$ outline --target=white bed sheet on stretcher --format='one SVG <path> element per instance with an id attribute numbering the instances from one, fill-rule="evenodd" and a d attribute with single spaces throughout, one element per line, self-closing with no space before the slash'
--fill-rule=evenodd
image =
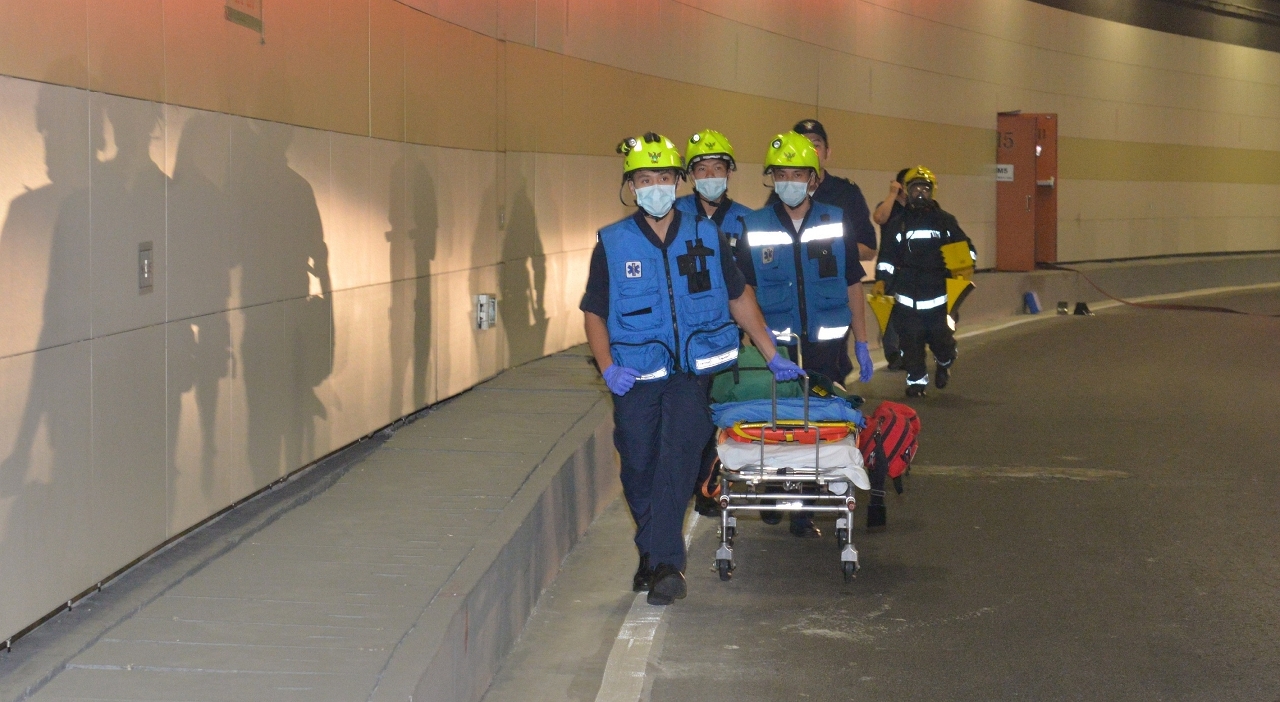
<path id="1" fill-rule="evenodd" d="M 848 437 L 839 441 L 823 443 L 817 453 L 817 459 L 823 476 L 833 479 L 844 478 L 862 490 L 870 490 L 870 485 L 861 454 L 853 437 Z M 767 468 L 813 468 L 815 463 L 815 447 L 811 444 L 789 443 L 764 445 L 764 463 Z M 717 453 L 723 465 L 735 471 L 758 470 L 761 459 L 761 444 L 737 442 L 731 439 L 717 444 Z"/>

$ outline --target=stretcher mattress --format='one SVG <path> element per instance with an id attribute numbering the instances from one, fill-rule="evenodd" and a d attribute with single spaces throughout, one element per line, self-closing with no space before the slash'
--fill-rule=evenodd
<path id="1" fill-rule="evenodd" d="M 769 399 L 711 404 L 712 420 L 718 428 L 731 427 L 735 422 L 769 422 L 773 416 L 773 402 Z M 860 427 L 866 424 L 861 412 L 851 407 L 846 400 L 835 398 L 809 398 L 809 420 L 814 421 L 825 421 L 848 422 Z M 804 416 L 804 398 L 778 398 L 777 403 L 777 419 L 801 420 Z"/>
<path id="2" fill-rule="evenodd" d="M 812 470 L 815 464 L 815 454 L 823 476 L 834 480 L 842 478 L 863 490 L 870 490 L 870 485 L 861 454 L 852 436 L 839 441 L 823 443 L 816 453 L 814 444 L 785 443 L 781 444 L 765 444 L 764 449 L 764 463 L 766 472 L 772 473 L 781 468 L 808 469 Z M 737 472 L 759 470 L 761 461 L 761 444 L 742 443 L 730 440 L 721 440 L 717 446 L 717 454 L 725 468 Z M 838 494 L 843 492 L 832 490 Z"/>

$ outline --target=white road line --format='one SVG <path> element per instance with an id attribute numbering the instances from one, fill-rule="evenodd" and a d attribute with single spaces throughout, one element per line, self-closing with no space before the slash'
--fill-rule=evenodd
<path id="1" fill-rule="evenodd" d="M 601 702 L 635 702 L 643 696 L 648 663 L 656 643 L 661 644 L 662 618 L 667 608 L 647 605 L 646 593 L 642 592 L 637 594 L 613 644 L 596 701 Z M 1280 287 L 1277 282 L 1257 285 L 1235 286 L 1137 298 L 1132 301 L 1146 302 Z M 956 334 L 957 339 L 967 338 L 1039 320 L 1056 318 L 1058 314 L 1043 314 L 1014 318 L 1009 321 Z M 698 513 L 692 511 L 685 530 L 685 547 L 689 548 L 699 517 Z M 1103 309 L 1119 306 L 1118 302 L 1108 301 L 1094 304 L 1091 309 Z M 877 371 L 888 366 L 884 360 L 873 364 Z"/>
<path id="2" fill-rule="evenodd" d="M 693 532 L 699 520 L 700 514 L 694 510 L 690 515 L 685 531 L 685 544 L 686 552 L 690 548 Z"/>
<path id="3" fill-rule="evenodd" d="M 636 702 L 643 695 L 648 663 L 656 642 L 660 649 L 662 616 L 668 607 L 648 605 L 645 591 L 637 594 L 615 640 L 608 659 L 596 702 Z M 684 532 L 685 547 L 688 551 L 700 515 L 695 511 L 691 511 Z"/>
<path id="4" fill-rule="evenodd" d="M 649 656 L 666 607 L 648 605 L 646 601 L 647 592 L 637 594 L 615 640 L 607 662 L 600 688 L 596 698 L 596 702 L 637 702 L 643 693 Z"/>
<path id="5" fill-rule="evenodd" d="M 1240 292 L 1260 291 L 1280 287 L 1280 283 L 1262 283 L 1257 284 L 1200 289 L 1175 293 L 1128 298 L 1129 302 L 1144 303 L 1164 301 L 1195 297 L 1200 297 Z M 955 334 L 955 339 L 963 339 L 1008 328 L 1030 322 L 1055 318 L 1062 315 L 1046 312 L 1040 314 L 1020 316 L 1005 322 Z M 1113 300 L 1106 300 L 1095 303 L 1089 303 L 1090 309 L 1094 311 L 1119 307 L 1124 304 Z"/>

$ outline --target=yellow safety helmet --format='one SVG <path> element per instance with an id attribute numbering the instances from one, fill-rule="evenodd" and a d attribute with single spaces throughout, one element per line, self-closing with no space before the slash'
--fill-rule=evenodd
<path id="1" fill-rule="evenodd" d="M 817 172 L 820 168 L 819 158 L 812 143 L 808 138 L 792 130 L 775 136 L 771 141 L 766 154 L 764 171 L 767 175 L 772 168 L 778 167 L 785 168 L 810 168 Z"/>
<path id="2" fill-rule="evenodd" d="M 708 128 L 691 135 L 685 153 L 685 162 L 690 169 L 696 161 L 712 158 L 721 158 L 727 160 L 730 170 L 736 170 L 736 163 L 732 145 L 722 133 Z"/>
<path id="3" fill-rule="evenodd" d="M 653 132 L 649 132 L 640 136 L 629 138 L 620 143 L 617 149 L 618 153 L 624 155 L 624 181 L 633 172 L 643 169 L 675 169 L 683 176 L 684 162 L 675 144 L 665 137 Z"/>
<path id="4" fill-rule="evenodd" d="M 925 180 L 930 184 L 933 196 L 937 195 L 938 185 L 936 177 L 932 171 L 923 165 L 918 165 L 908 170 L 903 179 L 904 188 L 908 186 L 915 180 Z"/>

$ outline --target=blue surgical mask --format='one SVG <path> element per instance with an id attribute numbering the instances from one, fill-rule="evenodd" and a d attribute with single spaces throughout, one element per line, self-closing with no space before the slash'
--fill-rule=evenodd
<path id="1" fill-rule="evenodd" d="M 698 193 L 705 199 L 709 201 L 715 201 L 721 197 L 727 189 L 727 178 L 702 178 L 694 180 L 694 186 Z"/>
<path id="2" fill-rule="evenodd" d="M 676 184 L 660 184 L 651 186 L 641 187 L 635 190 L 637 205 L 654 218 L 662 218 L 670 211 L 676 198 Z"/>
<path id="3" fill-rule="evenodd" d="M 774 190 L 780 200 L 788 206 L 793 208 L 799 206 L 808 196 L 808 182 L 800 181 L 774 181 Z"/>

